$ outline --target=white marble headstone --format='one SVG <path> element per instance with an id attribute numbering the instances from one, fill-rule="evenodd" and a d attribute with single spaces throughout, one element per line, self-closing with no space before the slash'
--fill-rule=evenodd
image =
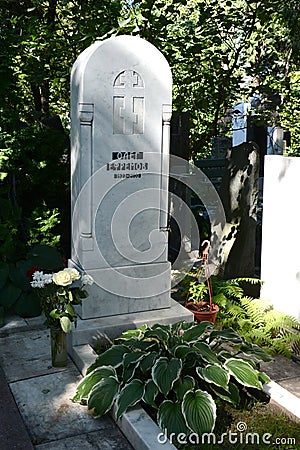
<path id="1" fill-rule="evenodd" d="M 170 307 L 170 265 L 167 259 L 167 243 L 168 173 L 172 80 L 170 68 L 162 54 L 151 44 L 137 37 L 129 36 L 118 36 L 92 45 L 81 54 L 73 66 L 71 78 L 71 145 L 72 219 L 72 260 L 68 263 L 88 272 L 95 280 L 88 300 L 84 301 L 80 315 L 84 319 Z"/>

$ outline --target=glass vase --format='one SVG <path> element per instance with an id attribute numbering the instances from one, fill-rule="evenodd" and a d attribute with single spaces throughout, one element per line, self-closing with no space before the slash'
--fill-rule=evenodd
<path id="1" fill-rule="evenodd" d="M 50 330 L 51 344 L 52 366 L 55 367 L 63 367 L 67 365 L 67 358 L 68 360 L 66 341 L 66 334 L 62 329 L 58 328 L 51 328 Z"/>

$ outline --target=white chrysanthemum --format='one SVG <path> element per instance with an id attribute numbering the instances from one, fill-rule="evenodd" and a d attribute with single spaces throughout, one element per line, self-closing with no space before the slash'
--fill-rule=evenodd
<path id="1" fill-rule="evenodd" d="M 45 284 L 49 284 L 52 283 L 53 279 L 52 274 L 44 274 L 44 276 L 43 280 Z"/>
<path id="2" fill-rule="evenodd" d="M 94 282 L 93 278 L 90 275 L 86 274 L 84 275 L 83 275 L 81 280 L 83 285 L 92 285 Z"/>
<path id="3" fill-rule="evenodd" d="M 43 276 L 44 275 L 42 271 L 35 271 L 32 276 L 32 279 L 35 280 L 40 280 Z"/>
<path id="4" fill-rule="evenodd" d="M 30 283 L 32 287 L 36 288 L 34 287 L 42 288 L 47 284 L 53 283 L 52 282 L 52 275 L 50 274 L 45 274 L 41 271 L 37 271 L 33 273 L 32 277 L 33 281 Z"/>

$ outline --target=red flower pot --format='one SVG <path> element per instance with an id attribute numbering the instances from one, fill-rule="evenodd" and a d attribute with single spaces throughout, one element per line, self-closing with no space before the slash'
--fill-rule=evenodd
<path id="1" fill-rule="evenodd" d="M 185 307 L 191 311 L 194 315 L 197 322 L 208 321 L 214 323 L 215 323 L 217 314 L 219 310 L 219 309 L 218 305 L 214 304 L 211 305 L 211 309 L 209 302 L 201 302 L 197 303 L 191 302 L 185 303 Z"/>

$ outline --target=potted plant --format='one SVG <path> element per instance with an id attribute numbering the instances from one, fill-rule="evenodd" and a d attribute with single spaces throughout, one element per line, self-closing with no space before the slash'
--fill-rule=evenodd
<path id="1" fill-rule="evenodd" d="M 75 268 L 66 268 L 55 273 L 45 273 L 37 268 L 32 268 L 28 271 L 28 275 L 31 279 L 31 286 L 37 289 L 38 296 L 40 297 L 42 310 L 46 318 L 45 324 L 50 328 L 51 342 L 52 364 L 55 368 L 67 365 L 66 334 L 71 331 L 71 323 L 74 322 L 76 327 L 77 314 L 73 306 L 82 304 L 82 299 L 89 296 L 84 288 L 87 284 L 93 284 L 92 278 L 86 274 L 81 275 Z"/>
<path id="2" fill-rule="evenodd" d="M 207 321 L 215 323 L 219 307 L 218 305 L 213 303 L 212 285 L 208 267 L 208 252 L 210 244 L 206 239 L 201 245 L 205 247 L 202 253 L 202 262 L 194 280 L 190 282 L 188 289 L 185 303 L 185 307 L 189 309 L 194 315 L 197 322 Z M 206 281 L 202 281 L 203 278 Z"/>

